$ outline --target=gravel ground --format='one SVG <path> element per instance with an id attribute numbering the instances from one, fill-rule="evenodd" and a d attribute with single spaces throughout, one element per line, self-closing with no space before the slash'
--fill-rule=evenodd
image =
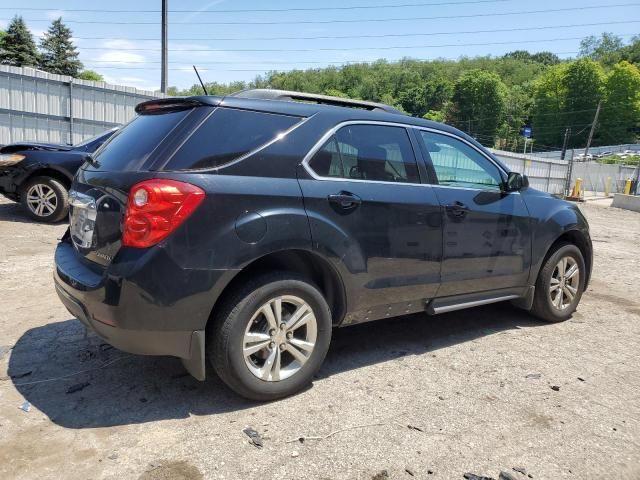
<path id="1" fill-rule="evenodd" d="M 512 469 L 520 466 L 535 479 L 640 479 L 640 317 L 639 278 L 640 214 L 611 208 L 605 200 L 582 205 L 591 224 L 595 250 L 593 282 L 573 319 L 561 324 L 544 324 L 506 304 L 435 316 L 415 315 L 335 331 L 331 351 L 312 388 L 294 397 L 264 405 L 239 399 L 214 378 L 201 384 L 186 375 L 178 359 L 131 356 L 107 347 L 96 337 L 88 336 L 58 301 L 52 285 L 52 252 L 65 227 L 31 224 L 12 203 L 0 200 L 0 289 L 3 293 L 0 314 L 0 478 L 50 479 L 255 479 L 462 479 L 465 471 L 497 478 L 501 469 L 522 480 L 528 477 Z M 250 425 L 262 435 L 264 446 L 258 449 L 241 430 Z M 28 413 L 18 408 L 27 400 L 31 405 Z"/>

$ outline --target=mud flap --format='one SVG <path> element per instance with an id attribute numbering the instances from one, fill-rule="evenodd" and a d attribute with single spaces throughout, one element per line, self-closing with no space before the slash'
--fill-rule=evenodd
<path id="1" fill-rule="evenodd" d="M 192 333 L 190 349 L 190 358 L 181 358 L 182 362 L 187 371 L 195 378 L 200 381 L 204 381 L 206 377 L 205 354 L 205 330 L 199 330 Z"/>

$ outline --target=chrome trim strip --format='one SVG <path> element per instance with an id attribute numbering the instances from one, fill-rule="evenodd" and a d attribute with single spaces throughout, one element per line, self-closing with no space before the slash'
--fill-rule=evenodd
<path id="1" fill-rule="evenodd" d="M 427 185 L 432 187 L 449 188 L 478 191 L 483 189 L 442 185 L 426 183 L 391 182 L 383 181 L 355 179 L 349 179 L 337 177 L 324 177 L 316 174 L 309 165 L 311 158 L 323 147 L 327 140 L 340 129 L 345 126 L 352 125 L 376 125 L 398 127 L 407 129 L 408 128 L 427 131 L 448 136 L 463 142 L 483 156 L 493 164 L 501 172 L 508 176 L 508 173 L 487 154 L 468 141 L 461 137 L 452 133 L 428 127 L 424 127 L 394 122 L 359 120 L 352 120 L 339 123 L 326 132 L 314 145 L 305 156 L 301 163 L 307 172 L 316 180 L 321 180 L 374 183 L 379 184 L 423 186 Z"/>
<path id="2" fill-rule="evenodd" d="M 439 307 L 430 307 L 434 314 L 439 314 L 483 305 L 521 298 L 520 296 L 516 295 L 507 295 L 505 296 L 497 297 L 474 301 L 467 302 Z"/>

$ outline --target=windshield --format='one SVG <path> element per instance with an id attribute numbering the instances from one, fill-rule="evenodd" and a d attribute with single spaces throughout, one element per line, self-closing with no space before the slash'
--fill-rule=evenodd
<path id="1" fill-rule="evenodd" d="M 115 127 L 107 131 L 102 132 L 99 134 L 89 138 L 78 144 L 74 145 L 74 148 L 81 148 L 86 146 L 97 140 L 104 138 L 102 137 L 107 137 L 109 136 L 119 128 Z"/>

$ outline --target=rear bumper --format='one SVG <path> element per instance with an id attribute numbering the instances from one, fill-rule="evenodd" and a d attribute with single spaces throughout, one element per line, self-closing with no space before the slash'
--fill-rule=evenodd
<path id="1" fill-rule="evenodd" d="M 197 379 L 205 380 L 205 327 L 215 298 L 210 290 L 202 291 L 206 284 L 199 284 L 199 292 L 187 291 L 192 282 L 181 283 L 178 275 L 157 275 L 161 269 L 162 256 L 141 257 L 135 262 L 129 261 L 111 265 L 101 276 L 84 264 L 71 244 L 66 240 L 58 244 L 55 255 L 56 266 L 54 277 L 56 292 L 68 311 L 88 328 L 108 343 L 121 350 L 135 354 L 175 356 L 181 358 L 188 371 Z M 208 277 L 215 286 L 218 276 L 209 271 Z M 188 278 L 190 271 L 182 269 L 182 279 Z M 199 272 L 195 272 L 196 278 L 200 279 Z M 148 272 L 149 267 L 155 275 Z M 149 266 L 150 258 L 154 262 Z M 225 272 L 219 271 L 221 277 Z"/>
<path id="2" fill-rule="evenodd" d="M 126 352 L 142 355 L 161 355 L 173 356 L 181 358 L 189 373 L 199 380 L 204 380 L 206 376 L 204 341 L 205 335 L 204 330 L 194 331 L 190 330 L 180 331 L 127 330 L 103 323 L 93 318 L 83 303 L 66 290 L 69 286 L 63 283 L 56 271 L 54 277 L 56 291 L 61 301 L 70 313 L 88 328 L 112 346 Z"/>

